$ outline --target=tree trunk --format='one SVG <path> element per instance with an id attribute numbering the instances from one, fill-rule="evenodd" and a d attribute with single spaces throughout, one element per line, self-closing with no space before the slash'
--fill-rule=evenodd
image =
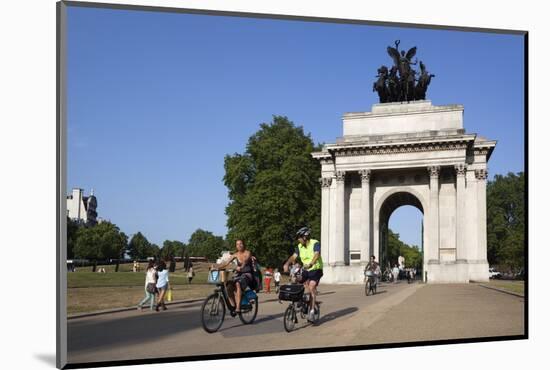
<path id="1" fill-rule="evenodd" d="M 96 272 L 97 262 L 98 261 L 94 260 L 92 268 L 92 272 Z"/>
<path id="2" fill-rule="evenodd" d="M 175 272 L 175 270 L 176 264 L 174 259 L 172 258 L 170 261 L 169 270 L 171 273 Z"/>
<path id="3" fill-rule="evenodd" d="M 187 252 L 186 254 L 184 266 L 186 272 L 190 271 L 189 270 L 189 264 L 190 258 L 189 260 L 189 255 Z"/>
<path id="4" fill-rule="evenodd" d="M 120 261 L 118 258 L 116 262 L 115 272 L 118 272 L 119 271 L 119 267 Z"/>

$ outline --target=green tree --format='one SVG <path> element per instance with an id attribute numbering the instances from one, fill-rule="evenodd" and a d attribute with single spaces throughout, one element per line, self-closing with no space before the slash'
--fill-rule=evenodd
<path id="1" fill-rule="evenodd" d="M 109 222 L 103 222 L 91 227 L 82 227 L 78 229 L 76 239 L 74 250 L 74 255 L 79 258 L 89 259 L 93 261 L 93 271 L 95 272 L 98 260 L 119 259 L 127 245 L 127 237 L 116 225 Z"/>
<path id="2" fill-rule="evenodd" d="M 176 240 L 172 241 L 166 239 L 163 243 L 162 249 L 160 250 L 160 254 L 161 258 L 170 258 L 178 256 L 183 256 L 184 252 L 185 244 L 181 242 Z"/>
<path id="3" fill-rule="evenodd" d="M 524 251 L 525 241 L 524 237 L 525 227 L 525 186 L 524 173 L 520 172 L 516 174 L 510 172 L 505 176 L 499 175 L 495 175 L 494 179 L 487 184 L 487 242 L 488 262 L 492 265 L 498 265 L 516 271 L 524 267 Z"/>
<path id="4" fill-rule="evenodd" d="M 152 256 L 154 256 L 151 244 L 141 232 L 137 232 L 137 233 L 133 235 L 128 245 L 127 252 L 132 259 L 143 259 Z"/>
<path id="5" fill-rule="evenodd" d="M 161 248 L 156 244 L 152 243 L 151 245 L 150 243 L 150 249 L 149 247 L 148 253 L 146 257 L 154 257 L 158 260 L 161 256 Z"/>
<path id="6" fill-rule="evenodd" d="M 74 257 L 74 249 L 78 230 L 81 226 L 78 222 L 74 221 L 68 217 L 67 218 L 67 258 L 69 259 L 73 259 Z"/>
<path id="7" fill-rule="evenodd" d="M 274 116 L 272 123 L 261 123 L 259 131 L 250 137 L 244 154 L 226 155 L 224 165 L 225 171 L 224 182 L 228 190 L 230 202 L 226 208 L 228 232 L 227 239 L 233 243 L 235 239 L 242 238 L 263 264 L 274 266 L 278 265 L 289 256 L 295 245 L 294 235 L 299 228 L 306 225 L 312 228 L 312 235 L 316 238 L 320 238 L 320 219 L 321 193 L 318 181 L 320 174 L 320 164 L 310 156 L 313 151 L 320 150 L 319 146 L 315 146 L 310 136 L 305 134 L 302 127 L 297 127 L 286 117 Z"/>
<path id="8" fill-rule="evenodd" d="M 402 255 L 405 259 L 405 263 L 406 267 L 414 267 L 420 269 L 422 266 L 423 257 L 421 252 L 418 247 L 409 245 L 400 240 L 398 233 L 394 233 L 391 229 L 388 229 L 387 259 L 387 262 L 390 262 L 391 266 L 398 263 L 398 257 Z"/>
<path id="9" fill-rule="evenodd" d="M 221 252 L 228 249 L 228 247 L 226 243 L 222 237 L 214 235 L 212 232 L 203 230 L 198 228 L 191 236 L 188 243 L 188 250 L 190 256 L 202 256 L 206 257 L 209 261 L 213 261 L 217 259 L 221 254 Z"/>

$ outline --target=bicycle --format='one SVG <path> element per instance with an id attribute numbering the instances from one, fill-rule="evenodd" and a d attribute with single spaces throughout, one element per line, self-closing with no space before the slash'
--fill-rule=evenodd
<path id="1" fill-rule="evenodd" d="M 223 323 L 227 307 L 231 316 L 236 317 L 235 307 L 231 304 L 227 290 L 227 283 L 221 281 L 221 270 L 210 270 L 208 278 L 208 282 L 216 285 L 214 292 L 206 298 L 201 307 L 201 320 L 204 330 L 209 333 L 213 333 L 219 330 Z M 241 305 L 241 312 L 238 314 L 241 321 L 244 325 L 253 323 L 257 315 L 259 303 L 257 293 L 248 287 L 242 294 Z"/>
<path id="2" fill-rule="evenodd" d="M 294 283 L 283 285 L 281 286 L 279 292 L 279 302 L 286 301 L 290 301 L 289 305 L 285 310 L 283 322 L 285 330 L 290 333 L 298 322 L 298 313 L 303 320 L 308 316 L 311 296 L 310 293 L 305 293 L 305 288 L 303 284 L 298 283 L 301 279 L 301 269 L 293 269 L 291 272 L 291 281 Z M 320 318 L 320 302 L 316 300 L 314 311 L 313 323 L 317 323 Z"/>
<path id="3" fill-rule="evenodd" d="M 298 313 L 303 320 L 308 316 L 310 301 L 310 293 L 306 293 L 303 284 L 290 284 L 286 285 L 281 285 L 279 296 L 280 304 L 283 301 L 290 301 L 289 305 L 285 310 L 283 323 L 284 325 L 285 331 L 290 332 L 294 330 L 295 326 L 298 322 Z M 320 318 L 320 302 L 316 302 L 314 309 L 314 323 L 318 322 Z"/>
<path id="4" fill-rule="evenodd" d="M 377 286 L 376 279 L 375 275 L 373 271 L 367 270 L 365 273 L 366 280 L 365 289 L 365 295 L 367 296 L 371 294 L 373 295 L 376 294 Z"/>

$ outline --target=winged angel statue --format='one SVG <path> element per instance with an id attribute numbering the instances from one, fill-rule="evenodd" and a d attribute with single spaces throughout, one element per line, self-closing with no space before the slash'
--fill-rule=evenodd
<path id="1" fill-rule="evenodd" d="M 411 67 L 418 64 L 418 60 L 411 61 L 416 54 L 417 47 L 413 47 L 406 52 L 403 50 L 399 51 L 400 40 L 395 40 L 395 47 L 388 46 L 387 51 L 394 63 L 393 67 L 389 71 L 387 66 L 381 66 L 378 70 L 377 80 L 373 86 L 373 91 L 377 91 L 380 99 L 380 103 L 419 100 L 425 99 L 427 88 L 432 79 L 435 75 L 429 74 L 421 60 L 420 63 L 421 72 L 418 79 L 416 78 L 417 72 Z"/>

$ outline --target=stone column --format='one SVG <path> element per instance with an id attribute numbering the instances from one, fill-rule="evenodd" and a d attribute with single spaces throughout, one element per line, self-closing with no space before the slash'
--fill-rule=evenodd
<path id="1" fill-rule="evenodd" d="M 463 162 L 459 164 L 455 165 L 456 175 L 456 259 L 458 263 L 464 263 L 467 259 L 467 248 L 465 240 L 466 228 L 466 175 L 466 166 Z"/>
<path id="2" fill-rule="evenodd" d="M 478 229 L 478 239 L 477 258 L 478 262 L 485 261 L 487 260 L 487 238 L 486 197 L 486 181 L 488 173 L 486 168 L 482 169 L 476 169 L 475 174 L 477 181 L 477 200 L 478 208 L 477 206 L 478 215 L 477 219 Z"/>
<path id="3" fill-rule="evenodd" d="M 365 265 L 369 262 L 370 250 L 370 232 L 371 228 L 370 205 L 370 182 L 371 170 L 366 169 L 359 171 L 362 180 L 361 197 L 361 264 Z"/>
<path id="4" fill-rule="evenodd" d="M 330 258 L 329 255 L 330 247 L 329 238 L 330 216 L 330 188 L 332 181 L 332 177 L 323 177 L 319 179 L 321 184 L 322 190 L 322 194 L 321 235 L 321 257 L 325 263 L 329 263 Z"/>
<path id="5" fill-rule="evenodd" d="M 335 175 L 336 179 L 336 198 L 335 202 L 336 210 L 335 245 L 333 250 L 335 254 L 334 263 L 335 266 L 341 266 L 345 265 L 344 245 L 345 241 L 345 171 L 336 171 Z"/>
<path id="6" fill-rule="evenodd" d="M 430 177 L 430 197 L 428 230 L 424 230 L 430 234 L 428 249 L 426 255 L 428 264 L 439 263 L 439 180 L 440 166 L 429 166 L 428 170 Z"/>

